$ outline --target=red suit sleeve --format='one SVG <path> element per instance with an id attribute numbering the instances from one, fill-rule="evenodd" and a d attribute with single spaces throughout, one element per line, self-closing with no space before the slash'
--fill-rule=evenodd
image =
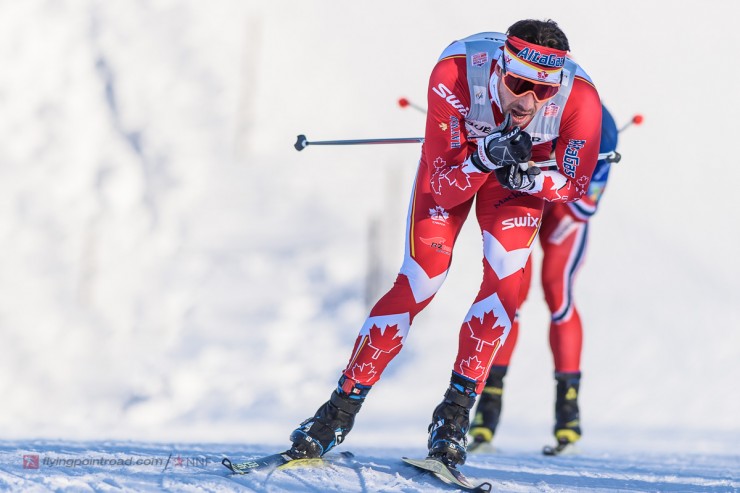
<path id="1" fill-rule="evenodd" d="M 571 93 L 564 108 L 555 150 L 555 157 L 558 169 L 543 171 L 535 180 L 535 188 L 527 193 L 551 202 L 571 202 L 577 200 L 586 194 L 598 158 L 601 130 L 601 104 L 599 96 L 593 85 L 584 79 L 576 76 Z M 533 150 L 533 156 L 538 153 Z"/>
<path id="2" fill-rule="evenodd" d="M 463 164 L 469 153 L 467 134 L 464 121 L 469 111 L 470 101 L 466 70 L 465 55 L 446 57 L 437 63 L 430 77 L 428 91 L 428 108 L 422 158 L 423 163 L 428 169 L 435 200 L 440 206 L 449 209 L 466 201 L 476 194 L 489 175 L 481 172 L 472 166 Z"/>

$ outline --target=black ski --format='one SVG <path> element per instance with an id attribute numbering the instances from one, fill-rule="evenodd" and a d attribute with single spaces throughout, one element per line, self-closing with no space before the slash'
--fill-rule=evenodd
<path id="1" fill-rule="evenodd" d="M 447 484 L 453 485 L 468 491 L 487 493 L 491 491 L 492 487 L 491 483 L 485 482 L 475 485 L 460 471 L 454 467 L 449 466 L 440 460 L 435 458 L 428 457 L 422 460 L 403 457 L 403 461 L 419 469 L 430 472 L 438 479 Z"/>
<path id="2" fill-rule="evenodd" d="M 312 466 L 322 464 L 334 458 L 351 458 L 355 455 L 347 451 L 342 452 L 336 456 L 332 456 L 321 458 L 296 458 L 289 455 L 289 450 L 281 453 L 273 454 L 237 463 L 232 462 L 229 458 L 225 457 L 222 460 L 222 464 L 234 474 L 249 474 L 255 472 L 264 472 L 273 470 L 278 468 L 308 466 Z"/>
<path id="3" fill-rule="evenodd" d="M 542 453 L 547 456 L 554 456 L 575 453 L 575 446 L 573 442 L 560 442 L 554 446 L 547 445 L 543 447 Z"/>
<path id="4" fill-rule="evenodd" d="M 286 450 L 286 452 L 268 455 L 239 463 L 232 462 L 229 458 L 225 457 L 222 460 L 222 464 L 234 474 L 246 474 L 258 471 L 264 471 L 273 469 L 285 464 L 295 459 L 288 455 Z"/>

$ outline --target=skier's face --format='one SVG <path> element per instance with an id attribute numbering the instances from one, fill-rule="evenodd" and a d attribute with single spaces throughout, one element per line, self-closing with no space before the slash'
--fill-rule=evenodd
<path id="1" fill-rule="evenodd" d="M 503 114 L 511 113 L 511 125 L 523 128 L 531 121 L 538 110 L 544 105 L 546 101 L 538 101 L 533 92 L 529 91 L 521 95 L 516 95 L 504 84 L 500 67 L 497 65 L 495 69 L 498 76 L 498 94 Z"/>

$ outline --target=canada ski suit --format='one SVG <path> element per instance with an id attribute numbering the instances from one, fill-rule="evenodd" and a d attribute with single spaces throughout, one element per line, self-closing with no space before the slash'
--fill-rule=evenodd
<path id="1" fill-rule="evenodd" d="M 430 76 L 425 139 L 408 211 L 404 262 L 393 286 L 373 307 L 356 340 L 349 362 L 344 371 L 348 388 L 354 383 L 373 385 L 391 360 L 401 350 L 414 317 L 428 305 L 444 281 L 450 266 L 454 244 L 475 199 L 475 211 L 483 238 L 483 279 L 480 289 L 461 326 L 458 351 L 453 370 L 477 383 L 477 393 L 481 391 L 496 352 L 505 342 L 515 317 L 523 272 L 541 225 L 544 202 L 569 202 L 579 199 L 587 192 L 599 151 L 601 105 L 598 93 L 588 77 L 574 61 L 566 59 L 560 93 L 543 105 L 525 129 L 533 140 L 532 161 L 548 160 L 554 139 L 558 139 L 555 148 L 556 169 L 545 170 L 537 176 L 534 188 L 525 192 L 515 192 L 502 187 L 493 173 L 484 173 L 464 161 L 476 148 L 475 139 L 486 135 L 504 120 L 499 106 L 498 79 L 493 70 L 500 56 L 506 36 L 500 33 L 482 33 L 452 43 L 441 55 Z"/>

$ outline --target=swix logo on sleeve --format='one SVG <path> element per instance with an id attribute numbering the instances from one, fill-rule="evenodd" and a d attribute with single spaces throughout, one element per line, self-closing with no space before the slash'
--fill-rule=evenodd
<path id="1" fill-rule="evenodd" d="M 523 216 L 514 218 L 509 218 L 502 221 L 502 230 L 506 230 L 517 227 L 538 227 L 539 222 L 539 218 L 531 216 L 528 212 L 527 216 Z"/>
<path id="2" fill-rule="evenodd" d="M 454 108 L 460 112 L 462 116 L 468 116 L 469 108 L 464 106 L 460 101 L 458 97 L 448 88 L 442 83 L 438 83 L 437 87 L 433 87 L 432 90 L 438 95 L 443 98 Z"/>
<path id="3" fill-rule="evenodd" d="M 544 55 L 536 50 L 526 47 L 517 53 L 517 57 L 527 61 L 537 63 L 537 64 L 549 67 L 563 67 L 565 62 L 565 57 L 561 57 L 554 54 Z"/>
<path id="4" fill-rule="evenodd" d="M 566 175 L 572 178 L 575 178 L 575 172 L 580 160 L 578 156 L 579 150 L 585 146 L 587 140 L 582 140 L 570 139 L 567 145 L 563 161 L 564 171 Z"/>

